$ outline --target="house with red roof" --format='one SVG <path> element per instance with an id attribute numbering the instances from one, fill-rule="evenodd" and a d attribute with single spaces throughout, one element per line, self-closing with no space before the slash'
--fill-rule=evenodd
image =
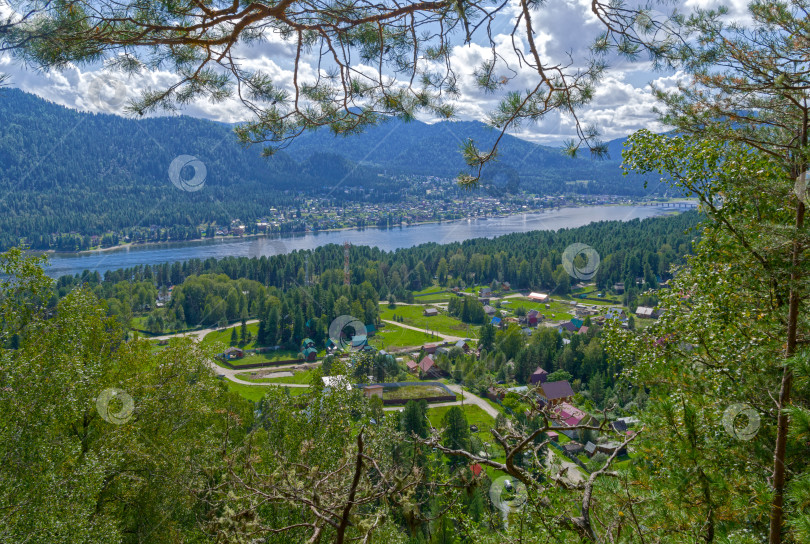
<path id="1" fill-rule="evenodd" d="M 436 365 L 434 360 L 427 354 L 419 363 L 419 369 L 420 373 L 424 376 L 430 377 L 437 378 L 443 377 L 445 373 Z"/>

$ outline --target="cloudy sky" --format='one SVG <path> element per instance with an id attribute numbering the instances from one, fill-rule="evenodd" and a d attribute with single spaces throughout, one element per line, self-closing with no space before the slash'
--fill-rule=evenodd
<path id="1" fill-rule="evenodd" d="M 148 88 L 161 88 L 175 81 L 177 76 L 167 71 L 146 71 L 130 78 L 118 75 L 112 77 L 99 66 L 74 66 L 58 72 L 43 72 L 16 64 L 7 56 L 0 56 L 0 72 L 11 76 L 9 85 L 38 95 L 53 102 L 78 110 L 120 114 L 127 99 Z M 582 120 L 600 128 L 606 140 L 625 136 L 640 128 L 665 129 L 656 122 L 650 84 L 666 87 L 674 85 L 680 75 L 673 73 L 652 72 L 646 60 L 635 63 L 613 61 L 605 79 L 599 84 L 593 102 L 583 111 Z M 573 59 L 584 59 L 589 45 L 601 30 L 600 24 L 589 11 L 590 0 L 548 0 L 535 15 L 536 39 L 544 58 L 563 61 L 571 54 Z M 472 69 L 489 55 L 489 48 L 480 40 L 471 44 L 455 46 L 452 53 L 452 64 L 460 76 L 461 98 L 458 102 L 458 118 L 464 120 L 484 120 L 486 113 L 496 107 L 498 96 L 486 95 L 472 84 Z M 266 43 L 241 49 L 239 53 L 244 67 L 263 70 L 278 84 L 291 85 L 290 61 L 294 55 L 294 49 L 277 38 Z M 543 144 L 558 145 L 573 135 L 573 121 L 554 114 L 538 125 L 523 126 L 517 136 Z M 235 99 L 221 103 L 198 102 L 184 109 L 183 114 L 226 122 L 239 122 L 249 118 L 250 112 Z M 499 51 L 509 58 L 514 58 L 508 33 L 515 19 L 507 14 L 494 24 L 493 33 Z M 730 7 L 733 19 L 743 17 L 745 0 L 686 0 L 680 4 L 679 10 L 688 10 L 694 7 L 714 7 L 724 4 Z M 512 85 L 525 89 L 532 83 L 532 72 L 519 70 Z M 306 73 L 315 74 L 315 68 L 310 63 L 303 68 Z M 0 0 L 0 15 L 4 9 Z"/>

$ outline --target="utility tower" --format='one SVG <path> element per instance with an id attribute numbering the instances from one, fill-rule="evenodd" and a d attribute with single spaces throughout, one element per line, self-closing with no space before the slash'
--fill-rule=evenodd
<path id="1" fill-rule="evenodd" d="M 344 285 L 349 286 L 350 284 L 349 256 L 349 251 L 350 245 L 348 241 L 344 241 L 343 248 L 344 246 Z"/>
<path id="2" fill-rule="evenodd" d="M 305 286 L 309 286 L 310 285 L 309 266 L 309 255 L 307 252 L 305 259 Z"/>

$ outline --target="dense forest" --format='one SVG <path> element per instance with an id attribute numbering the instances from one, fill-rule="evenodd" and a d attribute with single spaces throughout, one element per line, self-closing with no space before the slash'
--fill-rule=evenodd
<path id="1" fill-rule="evenodd" d="M 214 222 L 228 227 L 234 217 L 247 221 L 262 218 L 272 208 L 295 208 L 299 195 L 327 198 L 337 203 L 344 200 L 376 202 L 401 201 L 402 185 L 392 175 L 422 175 L 454 177 L 465 166 L 457 148 L 433 144 L 447 139 L 447 130 L 459 137 L 493 138 L 493 132 L 480 123 L 460 123 L 440 126 L 393 121 L 374 130 L 395 130 L 403 153 L 390 153 L 390 144 L 382 140 L 364 162 L 369 142 L 380 135 L 373 131 L 356 139 L 336 138 L 323 130 L 306 136 L 302 143 L 264 160 L 258 147 L 240 147 L 229 125 L 181 116 L 136 120 L 110 115 L 82 113 L 61 107 L 15 89 L 1 89 L 0 94 L 0 187 L 4 212 L 0 218 L 0 248 L 15 247 L 23 237 L 32 248 L 70 250 L 89 247 L 90 236 L 108 236 L 107 245 L 119 242 L 124 235 L 135 241 L 155 241 L 155 227 L 166 229 L 161 236 L 175 240 L 196 239 L 207 234 L 198 230 L 201 224 Z M 494 177 L 505 168 L 516 173 L 520 189 L 541 194 L 574 193 L 648 195 L 639 177 L 631 181 L 623 177 L 616 160 L 598 162 L 565 158 L 558 150 L 545 148 L 511 137 L 501 144 L 502 158 L 491 170 Z M 206 165 L 205 191 L 182 192 L 172 185 L 168 173 L 171 162 L 180 155 L 193 155 Z M 363 186 L 363 194 L 349 189 Z M 590 179 L 589 183 L 565 183 Z M 437 156 L 425 155 L 426 148 Z"/>
<path id="2" fill-rule="evenodd" d="M 350 288 L 343 285 L 343 247 L 334 245 L 272 257 L 193 260 L 107 272 L 103 278 L 97 273 L 60 277 L 56 284 L 58 296 L 64 296 L 78 285 L 86 284 L 101 298 L 109 301 L 112 313 L 122 316 L 122 323 L 127 323 L 132 316 L 150 310 L 157 294 L 175 285 L 168 307 L 153 310 L 154 332 L 183 329 L 201 325 L 212 325 L 265 315 L 267 296 L 285 300 L 281 316 L 301 313 L 303 323 L 319 316 L 325 323 L 346 311 L 335 312 L 336 302 L 342 297 L 360 305 L 357 315 L 375 314 L 366 311 L 369 301 L 390 300 L 413 301 L 413 292 L 430 286 L 434 278 L 445 288 L 508 281 L 514 288 L 542 290 L 552 294 L 567 295 L 571 290 L 572 280 L 563 268 L 561 256 L 566 247 L 576 242 L 589 243 L 600 255 L 600 264 L 594 279 L 598 289 L 608 290 L 621 281 L 628 287 L 623 295 L 628 306 L 635 307 L 641 294 L 670 277 L 671 266 L 683 263 L 697 233 L 693 231 L 700 217 L 695 211 L 675 216 L 623 222 L 601 222 L 574 229 L 511 234 L 492 239 L 476 239 L 445 245 L 431 243 L 390 252 L 363 246 L 350 248 Z M 308 259 L 312 286 L 308 288 L 305 276 Z"/>

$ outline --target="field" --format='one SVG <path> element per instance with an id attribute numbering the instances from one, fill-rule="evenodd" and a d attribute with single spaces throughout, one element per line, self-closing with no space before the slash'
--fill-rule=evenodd
<path id="1" fill-rule="evenodd" d="M 462 407 L 469 425 L 474 425 L 478 428 L 478 432 L 472 433 L 471 431 L 471 436 L 475 436 L 479 438 L 481 442 L 489 446 L 484 446 L 484 450 L 491 455 L 493 460 L 501 462 L 505 462 L 505 455 L 503 451 L 495 442 L 489 430 L 494 427 L 495 420 L 479 407 L 474 405 L 465 405 Z M 443 417 L 452 406 L 443 406 L 439 407 L 429 408 L 427 414 L 432 426 L 441 429 Z M 505 474 L 501 472 L 486 466 L 483 467 L 491 480 Z"/>
<path id="2" fill-rule="evenodd" d="M 255 379 L 251 378 L 252 373 L 248 372 L 240 373 L 236 375 L 238 378 L 255 383 L 298 384 L 305 385 L 309 385 L 312 379 L 313 373 L 310 369 L 309 371 L 293 372 L 293 376 L 286 377 L 264 378 Z"/>
<path id="3" fill-rule="evenodd" d="M 455 318 L 440 312 L 439 315 L 429 317 L 422 315 L 425 307 L 421 306 L 416 306 L 398 305 L 396 309 L 392 309 L 387 306 L 381 306 L 380 310 L 381 319 L 389 320 L 393 320 L 395 315 L 404 319 L 403 323 L 407 325 L 438 332 L 444 334 L 461 337 L 468 337 L 472 338 L 477 337 L 477 327 L 468 325 Z"/>
<path id="4" fill-rule="evenodd" d="M 275 387 L 273 386 L 251 386 L 235 383 L 229 380 L 225 380 L 229 390 L 237 393 L 244 398 L 254 402 L 258 402 L 262 398 L 269 387 Z M 288 388 L 290 395 L 294 396 L 301 395 L 309 391 L 309 388 Z"/>
<path id="5" fill-rule="evenodd" d="M 437 386 L 421 385 L 408 385 L 410 386 L 393 387 L 383 389 L 383 399 L 398 399 L 417 400 L 423 398 L 448 395 L 447 391 Z"/>
<path id="6" fill-rule="evenodd" d="M 513 312 L 520 307 L 525 308 L 527 312 L 533 309 L 537 310 L 549 320 L 560 320 L 567 321 L 574 317 L 571 306 L 567 304 L 563 304 L 559 302 L 551 302 L 549 310 L 544 303 L 534 302 L 524 298 L 509 298 L 510 303 L 500 308 L 503 310 L 509 310 Z"/>
<path id="7" fill-rule="evenodd" d="M 244 358 L 228 361 L 234 367 L 238 367 L 246 365 L 271 362 L 290 360 L 294 360 L 299 358 L 299 352 L 296 350 L 283 350 L 279 350 L 258 354 L 248 354 Z M 218 360 L 214 360 L 219 366 L 225 368 L 229 368 L 222 364 Z"/>
<path id="8" fill-rule="evenodd" d="M 414 302 L 420 304 L 426 303 L 447 302 L 451 297 L 455 296 L 453 293 L 443 292 L 441 287 L 433 285 L 420 291 L 414 291 Z"/>
<path id="9" fill-rule="evenodd" d="M 379 349 L 384 349 L 389 350 L 397 348 L 406 347 L 421 346 L 425 344 L 440 342 L 441 338 L 419 331 L 415 331 L 398 327 L 387 322 L 384 329 L 378 330 L 374 337 L 369 339 L 369 344 Z"/>
<path id="10" fill-rule="evenodd" d="M 232 329 L 230 327 L 229 329 L 213 331 L 205 336 L 203 340 L 203 345 L 212 345 L 218 342 L 227 347 L 231 345 L 230 342 L 232 333 Z M 258 333 L 258 323 L 247 324 L 247 330 L 252 336 L 253 340 L 241 347 L 245 349 L 252 349 L 260 346 L 255 346 L 255 339 Z M 240 335 L 241 331 L 241 324 L 235 327 L 237 335 Z"/>

